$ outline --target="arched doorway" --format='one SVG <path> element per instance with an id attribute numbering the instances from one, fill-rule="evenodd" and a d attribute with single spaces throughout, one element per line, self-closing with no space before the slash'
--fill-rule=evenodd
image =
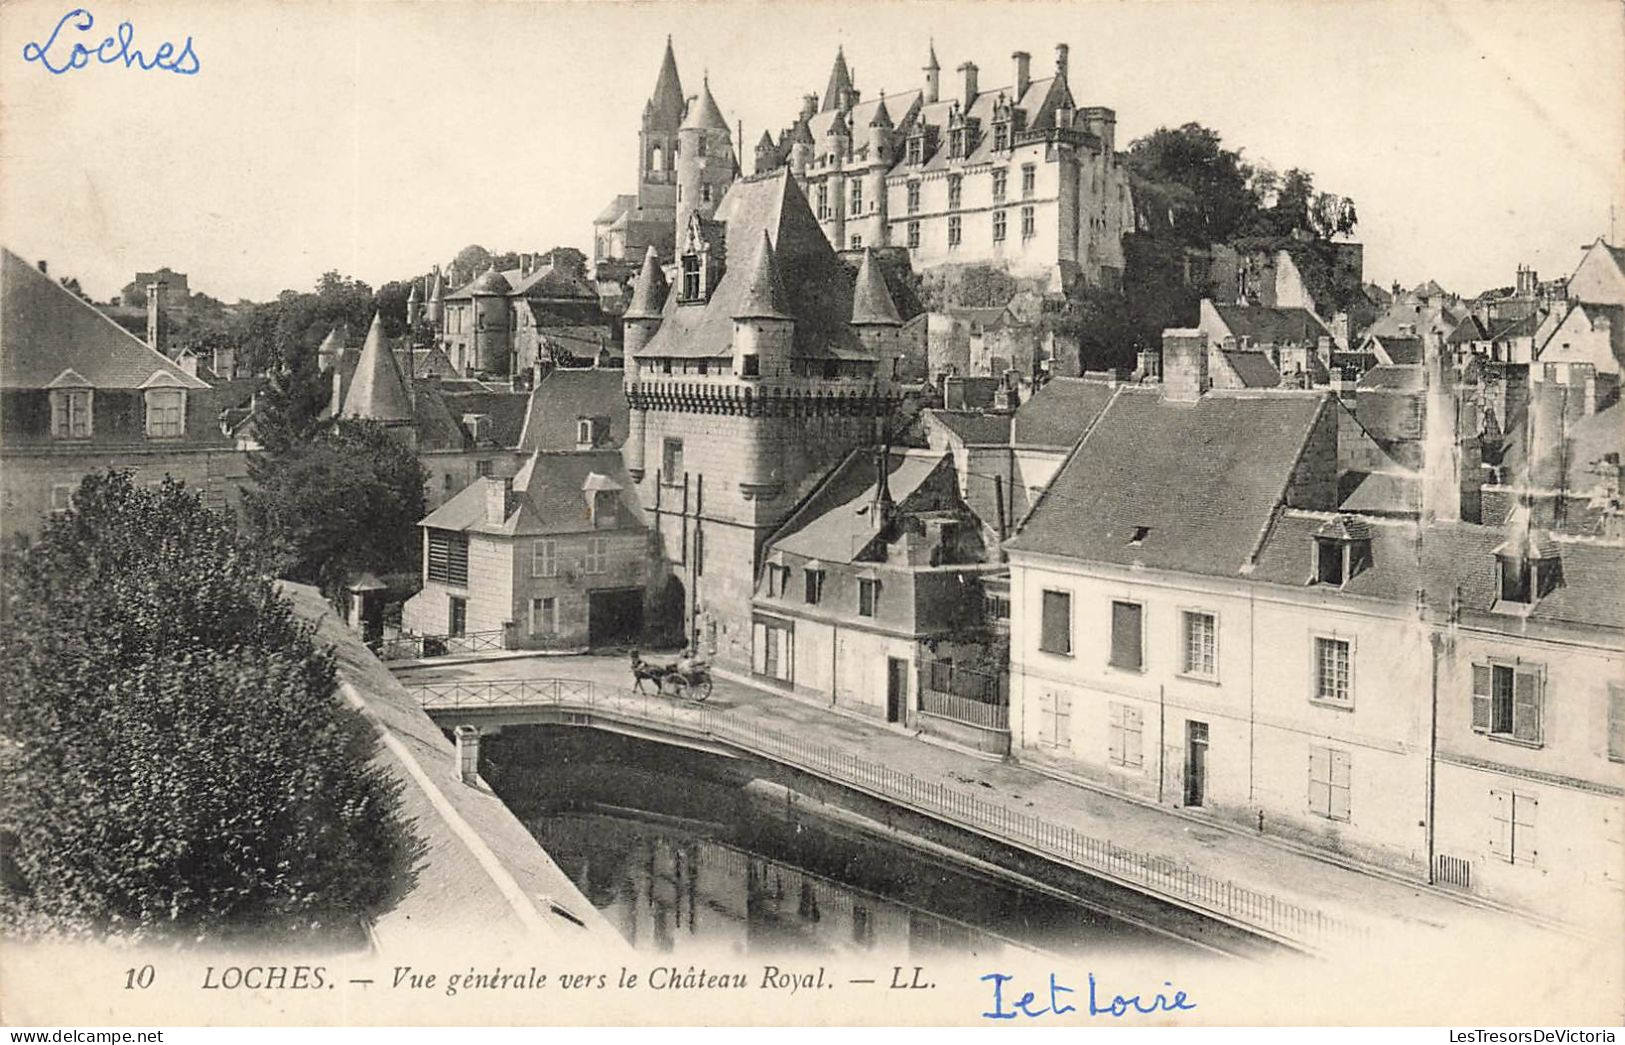
<path id="1" fill-rule="evenodd" d="M 654 648 L 682 646 L 687 640 L 687 604 L 686 589 L 681 578 L 673 574 L 667 576 L 651 605 L 651 611 L 646 620 L 644 643 Z"/>

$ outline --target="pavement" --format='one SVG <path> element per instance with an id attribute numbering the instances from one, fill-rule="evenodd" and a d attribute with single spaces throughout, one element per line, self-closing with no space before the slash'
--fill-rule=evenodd
<path id="1" fill-rule="evenodd" d="M 1536 951 L 1566 953 L 1576 942 L 1571 932 L 1382 870 L 1327 859 L 1294 845 L 1092 787 L 1017 762 L 984 760 L 969 753 L 919 739 L 914 732 L 755 685 L 738 676 L 715 675 L 715 689 L 705 706 L 746 723 L 784 732 L 961 790 L 1141 852 L 1149 853 L 1357 925 L 1371 926 L 1373 942 L 1392 943 L 1397 932 L 1418 936 L 1423 946 L 1490 938 L 1499 946 L 1525 945 Z M 408 686 L 434 682 L 565 678 L 627 688 L 631 681 L 626 656 L 581 655 L 568 657 L 481 659 L 422 663 L 399 675 Z"/>

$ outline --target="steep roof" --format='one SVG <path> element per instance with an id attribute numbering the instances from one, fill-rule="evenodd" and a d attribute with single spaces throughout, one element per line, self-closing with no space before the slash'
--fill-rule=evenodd
<path id="1" fill-rule="evenodd" d="M 715 214 L 725 231 L 721 252 L 730 263 L 707 303 L 680 303 L 676 294 L 668 295 L 659 331 L 637 355 L 641 358 L 681 357 L 710 358 L 730 355 L 734 317 L 747 293 L 751 278 L 750 263 L 765 231 L 772 245 L 774 267 L 783 290 L 783 311 L 796 321 L 792 352 L 799 357 L 871 359 L 850 327 L 852 289 L 849 272 L 829 244 L 788 168 L 734 182 Z"/>
<path id="2" fill-rule="evenodd" d="M 512 537 L 542 536 L 596 531 L 589 514 L 588 489 L 610 489 L 594 476 L 610 479 L 618 495 L 616 529 L 643 529 L 648 523 L 618 449 L 533 453 L 512 481 L 512 494 L 505 519 L 499 522 L 486 519 L 486 491 L 501 479 L 487 478 L 471 484 L 418 523 L 422 527 Z"/>
<path id="3" fill-rule="evenodd" d="M 1010 442 L 1014 445 L 1071 449 L 1106 407 L 1116 390 L 1103 382 L 1071 377 L 1053 377 L 1015 410 L 1011 424 Z"/>
<path id="4" fill-rule="evenodd" d="M 783 312 L 785 295 L 776 270 L 771 241 L 764 229 L 749 265 L 748 276 L 742 293 L 732 312 L 732 318 L 784 319 L 789 317 Z"/>
<path id="5" fill-rule="evenodd" d="M 681 125 L 683 129 L 706 129 L 728 131 L 728 124 L 710 90 L 707 77 L 703 83 L 702 90 L 697 99 L 690 105 Z"/>
<path id="6" fill-rule="evenodd" d="M 878 534 L 872 510 L 878 491 L 876 474 L 878 449 L 859 450 L 849 455 L 815 496 L 787 522 L 773 542 L 773 547 L 792 554 L 834 563 L 852 563 Z M 945 469 L 950 475 L 954 469 L 952 455 L 893 450 L 887 462 L 887 488 L 895 504 L 901 506 L 933 476 Z"/>
<path id="7" fill-rule="evenodd" d="M 38 269 L 7 250 L 0 250 L 0 387 L 8 389 L 43 389 L 66 370 L 74 371 L 90 387 L 108 389 L 133 389 L 142 387 L 157 373 L 177 388 L 203 389 L 209 384 L 189 374 Z"/>
<path id="8" fill-rule="evenodd" d="M 1364 372 L 1357 381 L 1357 390 L 1384 390 L 1406 392 L 1420 392 L 1424 387 L 1422 368 L 1416 365 L 1380 364 Z"/>
<path id="9" fill-rule="evenodd" d="M 677 130 L 684 116 L 685 100 L 678 72 L 670 36 L 669 35 L 655 87 L 645 110 L 650 130 Z"/>
<path id="10" fill-rule="evenodd" d="M 1222 350 L 1222 357 L 1245 388 L 1270 388 L 1279 387 L 1281 380 L 1280 374 L 1265 352 L 1257 351 Z"/>
<path id="11" fill-rule="evenodd" d="M 965 445 L 1006 445 L 1010 443 L 1013 414 L 990 414 L 977 411 L 959 410 L 927 409 L 925 414 L 952 433 Z"/>
<path id="12" fill-rule="evenodd" d="M 1279 503 L 1315 423 L 1329 400 L 1323 395 L 1210 393 L 1193 403 L 1167 402 L 1157 389 L 1126 386 L 1110 402 L 1035 505 L 1007 548 L 1092 561 L 1230 576 L 1242 570 Z M 1140 528 L 1146 532 L 1131 544 Z"/>
<path id="13" fill-rule="evenodd" d="M 628 433 L 629 410 L 624 389 L 622 371 L 599 368 L 562 368 L 551 371 L 536 386 L 528 399 L 522 433 L 516 444 L 525 451 L 558 451 L 574 449 L 577 444 L 577 419 L 583 417 L 607 417 L 610 423 L 609 446 L 620 446 Z"/>
<path id="14" fill-rule="evenodd" d="M 597 294 L 586 282 L 573 274 L 546 263 L 526 274 L 518 269 L 501 274 L 510 285 L 512 294 L 534 299 L 598 301 Z"/>
<path id="15" fill-rule="evenodd" d="M 413 417 L 412 399 L 395 354 L 385 346 L 381 316 L 375 313 L 340 412 L 343 417 L 389 422 L 394 421 L 411 421 Z"/>
<path id="16" fill-rule="evenodd" d="M 853 90 L 853 85 L 845 59 L 843 47 L 838 47 L 821 105 L 821 111 L 837 110 L 840 106 L 844 91 L 849 95 Z"/>
<path id="17" fill-rule="evenodd" d="M 1399 337 L 1382 335 L 1372 338 L 1386 354 L 1392 363 L 1398 365 L 1416 365 L 1422 363 L 1423 343 L 1419 337 Z"/>
<path id="18" fill-rule="evenodd" d="M 642 268 L 634 285 L 632 296 L 623 318 L 631 319 L 658 318 L 668 295 L 668 287 L 654 247 L 650 246 L 645 255 Z"/>
<path id="19" fill-rule="evenodd" d="M 865 248 L 855 284 L 852 324 L 901 326 L 901 320 L 878 264 L 874 259 L 873 248 Z"/>
<path id="20" fill-rule="evenodd" d="M 1469 313 L 1456 327 L 1447 338 L 1446 342 L 1453 345 L 1466 344 L 1487 338 L 1488 334 L 1482 322 L 1474 315 Z"/>
<path id="21" fill-rule="evenodd" d="M 1262 306 L 1213 304 L 1214 310 L 1236 338 L 1246 337 L 1259 344 L 1314 343 L 1320 336 L 1329 336 L 1330 332 L 1312 312 L 1302 307 L 1281 308 Z"/>

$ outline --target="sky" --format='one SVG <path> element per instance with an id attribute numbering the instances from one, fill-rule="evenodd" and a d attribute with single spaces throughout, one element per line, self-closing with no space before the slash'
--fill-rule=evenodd
<path id="1" fill-rule="evenodd" d="M 864 96 L 918 87 L 930 39 L 942 63 L 944 96 L 957 89 L 959 64 L 975 61 L 983 91 L 1010 84 L 1013 51 L 1031 52 L 1034 77 L 1050 74 L 1058 41 L 1071 46 L 1071 86 L 1079 104 L 1115 108 L 1119 149 L 1156 127 L 1200 121 L 1253 161 L 1313 171 L 1317 186 L 1355 199 L 1368 279 L 1412 285 L 1430 277 L 1464 294 L 1512 283 L 1517 265 L 1532 264 L 1544 279 L 1571 273 L 1582 246 L 1602 235 L 1625 241 L 1625 6 L 1613 0 L 1452 3 L 1225 0 L 1040 4 L 399 2 L 10 0 L 0 7 L 0 242 L 107 299 L 140 271 L 166 265 L 189 274 L 192 288 L 231 302 L 311 287 L 330 268 L 374 284 L 424 271 L 470 243 L 520 252 L 567 244 L 590 251 L 592 219 L 616 193 L 634 192 L 638 122 L 670 33 L 686 92 L 696 93 L 707 71 L 714 95 L 749 143 L 792 120 L 802 94 L 822 91 L 839 45 Z M 27 43 L 42 43 L 76 2 L 97 20 L 88 33 L 62 35 L 49 57 L 129 21 L 136 48 L 192 38 L 200 69 L 192 76 L 98 64 L 54 76 L 23 57 Z"/>

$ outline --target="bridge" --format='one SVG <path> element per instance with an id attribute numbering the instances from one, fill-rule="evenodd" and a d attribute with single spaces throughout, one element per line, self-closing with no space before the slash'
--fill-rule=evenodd
<path id="1" fill-rule="evenodd" d="M 409 684 L 424 710 L 441 726 L 544 724 L 590 727 L 727 754 L 748 754 L 798 770 L 1294 948 L 1312 951 L 1369 938 L 1369 928 L 1161 857 L 1130 849 L 995 800 L 759 724 L 729 710 L 579 678 L 529 678 Z"/>

